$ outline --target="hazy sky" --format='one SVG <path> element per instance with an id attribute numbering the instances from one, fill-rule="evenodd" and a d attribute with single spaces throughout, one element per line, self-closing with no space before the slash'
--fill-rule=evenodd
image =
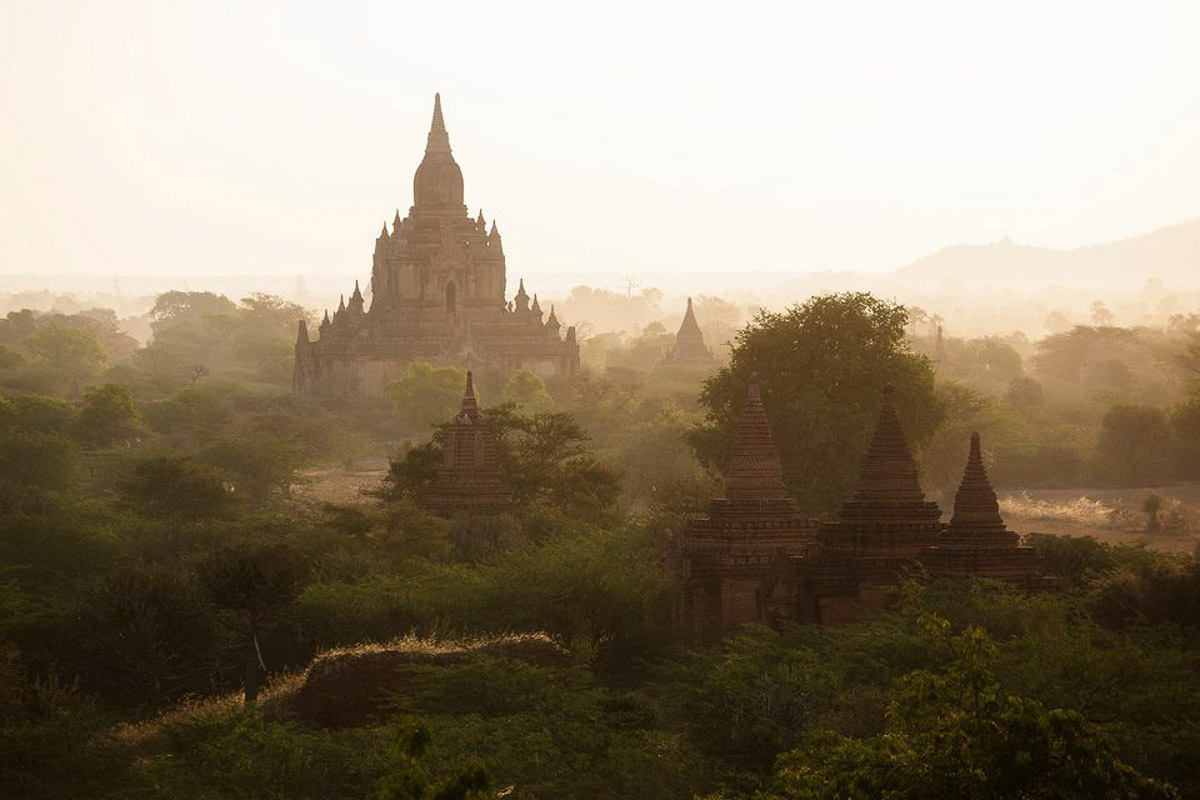
<path id="1" fill-rule="evenodd" d="M 434 91 L 441 91 L 454 152 L 465 173 L 467 204 L 500 222 L 511 278 L 570 272 L 601 286 L 701 272 L 891 269 L 948 244 L 1012 237 L 1022 243 L 1068 246 L 1116 238 L 1200 216 L 1200 3 L 1000 2 L 639 3 L 389 2 L 373 3 L 0 1 L 0 273 L 368 274 L 373 241 L 383 220 L 411 205 L 411 178 L 423 150 Z"/>

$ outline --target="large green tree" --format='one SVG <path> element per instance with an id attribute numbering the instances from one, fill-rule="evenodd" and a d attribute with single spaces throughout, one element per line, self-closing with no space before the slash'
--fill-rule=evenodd
<path id="1" fill-rule="evenodd" d="M 942 415 L 934 393 L 934 373 L 927 359 L 910 351 L 905 342 L 906 308 L 862 292 L 817 296 L 782 313 L 763 311 L 737 335 L 729 364 L 707 381 L 700 397 L 708 416 L 689 436 L 700 460 L 718 468 L 725 467 L 751 372 L 759 372 L 764 402 L 784 466 L 785 482 L 803 509 L 812 513 L 830 513 L 853 490 L 861 457 L 865 453 L 879 410 L 885 384 L 895 386 L 897 410 L 911 445 L 919 445 L 936 430 Z"/>

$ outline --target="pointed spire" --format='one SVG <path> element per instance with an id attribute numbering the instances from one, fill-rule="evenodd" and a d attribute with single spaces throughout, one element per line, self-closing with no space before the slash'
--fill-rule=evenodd
<path id="1" fill-rule="evenodd" d="M 889 382 L 883 390 L 883 401 L 878 420 L 867 454 L 862 463 L 859 486 L 853 498 L 857 501 L 924 502 L 924 495 L 919 482 L 918 470 L 907 444 L 894 407 L 895 388 Z"/>
<path id="2" fill-rule="evenodd" d="M 529 297 L 524 287 L 523 278 L 519 283 L 519 287 L 514 299 L 516 312 L 525 312 L 529 311 Z"/>
<path id="3" fill-rule="evenodd" d="M 476 224 L 478 229 L 482 232 L 486 230 L 486 223 L 482 209 L 480 209 L 476 220 Z"/>
<path id="4" fill-rule="evenodd" d="M 346 308 L 345 300 L 344 295 L 339 295 L 339 305 L 337 311 L 338 314 L 345 312 Z"/>
<path id="5" fill-rule="evenodd" d="M 381 234 L 378 238 L 382 240 L 387 240 L 389 237 L 389 235 L 385 221 L 382 226 Z"/>
<path id="6" fill-rule="evenodd" d="M 359 281 L 356 278 L 352 299 L 361 299 L 362 295 L 360 289 Z"/>
<path id="7" fill-rule="evenodd" d="M 467 370 L 466 377 L 466 383 L 463 396 L 461 403 L 460 414 L 464 414 L 473 419 L 477 419 L 480 415 L 480 413 L 473 383 L 473 375 L 471 370 Z"/>
<path id="8" fill-rule="evenodd" d="M 725 498 L 730 501 L 785 500 L 789 497 L 782 478 L 782 469 L 778 453 L 762 401 L 758 372 L 753 372 L 748 380 L 746 401 L 739 419 L 730 460 L 725 475 Z"/>
<path id="9" fill-rule="evenodd" d="M 330 317 L 327 307 L 324 311 L 324 315 L 320 327 L 322 329 L 327 328 L 331 324 Z"/>
<path id="10" fill-rule="evenodd" d="M 491 227 L 489 234 L 489 237 L 499 237 L 498 227 L 496 223 L 495 219 L 493 219 Z"/>
<path id="11" fill-rule="evenodd" d="M 553 304 L 548 318 L 546 322 L 546 327 L 557 333 L 561 326 L 556 316 Z"/>
<path id="12" fill-rule="evenodd" d="M 533 300 L 531 310 L 540 316 L 542 312 L 540 306 L 536 292 L 533 296 Z"/>
<path id="13" fill-rule="evenodd" d="M 306 320 L 300 319 L 298 322 L 298 331 L 296 345 L 306 345 L 310 342 Z"/>
<path id="14" fill-rule="evenodd" d="M 1005 525 L 999 513 L 998 501 L 983 464 L 980 435 L 974 431 L 971 435 L 969 455 L 960 486 L 956 494 L 953 515 L 950 525 L 951 531 L 992 532 L 1006 531 Z"/>
<path id="15" fill-rule="evenodd" d="M 679 335 L 703 337 L 695 316 L 692 299 L 689 297 L 687 301 L 687 305 L 684 317 L 679 330 Z"/>
<path id="16" fill-rule="evenodd" d="M 430 131 L 428 135 L 426 153 L 439 152 L 447 152 L 451 150 L 440 101 L 440 93 L 436 94 Z"/>
<path id="17" fill-rule="evenodd" d="M 940 323 L 936 330 L 936 336 L 933 357 L 933 361 L 938 362 L 943 362 L 945 358 L 943 327 Z"/>
<path id="18" fill-rule="evenodd" d="M 401 229 L 402 225 L 402 221 L 397 208 L 393 222 L 393 230 L 392 235 L 395 236 Z"/>

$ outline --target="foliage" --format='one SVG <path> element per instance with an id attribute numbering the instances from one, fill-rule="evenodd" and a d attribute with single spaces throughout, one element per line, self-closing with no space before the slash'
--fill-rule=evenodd
<path id="1" fill-rule="evenodd" d="M 1153 481 L 1162 466 L 1168 434 L 1167 418 L 1159 408 L 1143 406 L 1116 405 L 1104 416 L 1098 447 L 1101 456 L 1110 460 L 1117 474 L 1125 481 Z"/>
<path id="2" fill-rule="evenodd" d="M 387 397 L 409 430 L 422 431 L 430 426 L 443 423 L 450 419 L 459 408 L 465 383 L 465 370 L 448 367 L 436 367 L 426 362 L 414 362 L 409 364 L 401 378 L 388 384 L 386 391 Z"/>
<path id="3" fill-rule="evenodd" d="M 835 798 L 863 796 L 905 798 L 948 797 L 1019 797 L 1172 798 L 1180 796 L 1172 787 L 1142 775 L 1119 759 L 1110 741 L 1078 712 L 1044 708 L 1041 703 L 1003 691 L 993 674 L 996 650 L 986 633 L 974 626 L 952 635 L 948 621 L 926 617 L 925 627 L 951 650 L 955 659 L 938 672 L 918 671 L 905 676 L 902 689 L 890 706 L 885 733 L 857 740 L 832 731 L 813 731 L 799 748 L 781 755 L 772 789 L 759 796 L 766 800 L 790 798 Z"/>
<path id="4" fill-rule="evenodd" d="M 229 517 L 236 512 L 238 499 L 230 492 L 222 475 L 213 468 L 196 462 L 190 457 L 159 456 L 150 458 L 138 464 L 122 488 L 127 498 L 147 515 L 184 521 L 191 520 Z"/>
<path id="5" fill-rule="evenodd" d="M 99 444 L 106 445 L 130 435 L 136 431 L 141 421 L 133 397 L 127 388 L 117 384 L 107 383 L 102 386 L 89 388 L 84 394 L 84 404 L 78 419 L 78 432 L 81 439 Z"/>
<path id="6" fill-rule="evenodd" d="M 859 463 L 875 424 L 884 385 L 890 383 L 896 388 L 898 412 L 910 441 L 919 447 L 937 427 L 942 415 L 934 394 L 934 374 L 927 360 L 908 351 L 905 341 L 906 313 L 904 307 L 863 293 L 819 296 L 783 313 L 763 312 L 737 335 L 729 364 L 706 382 L 701 398 L 709 416 L 692 433 L 691 440 L 702 462 L 720 469 L 725 465 L 751 371 L 760 373 L 763 399 L 784 467 L 785 481 L 801 507 L 811 512 L 829 512 L 842 502 L 855 484 Z"/>

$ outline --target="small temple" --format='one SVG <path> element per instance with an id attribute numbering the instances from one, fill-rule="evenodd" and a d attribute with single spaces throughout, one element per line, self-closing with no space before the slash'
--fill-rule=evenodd
<path id="1" fill-rule="evenodd" d="M 672 347 L 663 358 L 663 365 L 711 365 L 715 357 L 705 344 L 703 334 L 696 319 L 692 300 L 689 296 L 684 317 Z"/>
<path id="2" fill-rule="evenodd" d="M 326 311 L 314 341 L 301 321 L 294 351 L 293 389 L 299 395 L 341 398 L 383 397 L 388 383 L 400 377 L 411 361 L 489 369 L 505 374 L 524 369 L 544 377 L 575 375 L 579 369 L 579 349 L 575 327 L 564 328 L 553 311 L 546 318 L 535 295 L 531 303 L 522 280 L 511 302 L 506 298 L 507 266 L 502 239 L 494 219 L 489 227 L 482 212 L 471 218 L 464 202 L 463 174 L 453 155 L 438 94 L 424 155 L 413 177 L 413 204 L 403 219 L 397 209 L 390 232 L 386 220 L 375 242 L 369 307 L 357 281 L 348 303 L 343 295 L 333 315 Z"/>
<path id="3" fill-rule="evenodd" d="M 999 579 L 1029 591 L 1053 589 L 1056 582 L 1041 575 L 1037 554 L 1005 527 L 983 464 L 978 434 L 972 436 L 970 453 L 950 524 L 942 524 L 939 504 L 926 498 L 895 408 L 895 391 L 886 386 L 875 431 L 862 462 L 857 490 L 840 508 L 836 520 L 818 525 L 802 518 L 787 493 L 756 374 L 751 378 L 726 477 L 724 497 L 713 501 L 706 517 L 692 521 L 676 542 L 683 585 L 682 624 L 693 639 L 707 642 L 742 624 L 786 621 L 832 623 L 851 621 L 867 610 L 892 607 L 900 603 L 900 584 L 908 577 Z"/>
<path id="4" fill-rule="evenodd" d="M 480 410 L 474 388 L 472 372 L 468 371 L 465 388 L 459 411 L 449 423 L 442 446 L 442 461 L 433 486 L 421 503 L 427 509 L 443 517 L 488 516 L 506 511 L 511 499 L 497 460 L 495 437 L 487 420 Z"/>
<path id="5" fill-rule="evenodd" d="M 772 622 L 763 601 L 771 592 L 776 564 L 782 559 L 805 554 L 816 533 L 816 524 L 803 517 L 785 488 L 780 460 L 761 397 L 757 372 L 750 377 L 745 403 L 737 426 L 732 452 L 724 477 L 724 496 L 713 500 L 705 517 L 693 521 L 680 537 L 678 556 L 685 586 L 682 612 L 695 638 L 709 642 L 735 626 L 752 622 Z"/>
<path id="6" fill-rule="evenodd" d="M 920 558 L 931 577 L 980 577 L 1008 581 L 1026 589 L 1040 589 L 1053 588 L 1054 580 L 1041 574 L 1039 557 L 1034 549 L 1020 544 L 1018 534 L 1008 530 L 999 513 L 998 500 L 988 478 L 983 462 L 980 435 L 972 432 L 968 460 L 955 499 L 952 520 L 934 544 L 924 549 Z"/>

